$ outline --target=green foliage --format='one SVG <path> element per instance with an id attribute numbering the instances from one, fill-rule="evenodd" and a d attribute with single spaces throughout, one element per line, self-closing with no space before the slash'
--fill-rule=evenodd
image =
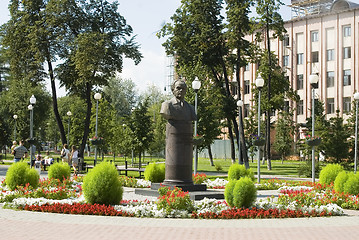
<path id="1" fill-rule="evenodd" d="M 94 167 L 85 177 L 83 183 L 83 191 L 86 201 L 92 204 L 98 203 L 99 204 L 114 205 L 119 204 L 122 199 L 123 189 L 121 185 L 120 181 L 118 177 L 118 173 L 114 165 L 107 162 L 102 162 Z"/>
<path id="2" fill-rule="evenodd" d="M 159 164 L 155 163 L 150 163 L 146 168 L 144 173 L 145 179 L 154 183 L 159 183 L 164 181 L 165 177 L 165 164 L 163 163 Z"/>
<path id="3" fill-rule="evenodd" d="M 228 205 L 232 207 L 234 206 L 233 201 L 233 191 L 237 181 L 239 180 L 230 180 L 225 187 L 225 189 L 224 193 L 225 199 Z"/>
<path id="4" fill-rule="evenodd" d="M 70 166 L 66 163 L 54 163 L 49 167 L 48 174 L 48 178 L 52 178 L 57 179 L 61 181 L 65 181 L 64 180 L 69 178 L 71 174 L 71 170 Z"/>
<path id="5" fill-rule="evenodd" d="M 309 160 L 302 163 L 298 166 L 298 176 L 312 177 L 312 161 L 309 161 Z M 315 177 L 318 177 L 319 175 L 320 169 L 320 165 L 318 161 L 316 161 L 315 164 Z"/>
<path id="6" fill-rule="evenodd" d="M 335 191 L 340 192 L 344 192 L 344 186 L 349 177 L 349 174 L 345 171 L 341 171 L 337 176 L 335 179 L 334 183 L 334 187 Z M 352 172 L 351 174 L 353 174 Z"/>
<path id="7" fill-rule="evenodd" d="M 250 169 L 246 169 L 244 165 L 241 165 L 236 163 L 231 165 L 228 171 L 228 179 L 231 180 L 237 180 L 241 178 L 246 176 L 254 180 L 254 174 L 252 170 Z"/>
<path id="8" fill-rule="evenodd" d="M 339 173 L 344 170 L 342 166 L 338 164 L 328 164 L 320 171 L 319 178 L 320 183 L 324 184 L 328 184 L 328 185 L 335 181 L 336 178 Z"/>
<path id="9" fill-rule="evenodd" d="M 358 195 L 359 193 L 359 175 L 357 174 L 349 174 L 348 178 L 344 185 L 344 192 L 353 195 Z"/>
<path id="10" fill-rule="evenodd" d="M 221 164 L 219 163 L 215 163 L 215 168 L 217 172 L 219 172 L 223 170 L 223 168 Z"/>
<path id="11" fill-rule="evenodd" d="M 254 202 L 256 199 L 257 194 L 257 190 L 254 183 L 253 182 L 249 177 L 243 177 L 237 181 L 233 190 L 233 205 L 238 208 L 243 208 L 243 207 L 247 208 L 251 207 Z"/>
<path id="12" fill-rule="evenodd" d="M 34 169 L 30 169 L 29 165 L 25 162 L 19 162 L 11 165 L 8 170 L 6 174 L 5 184 L 12 190 L 16 189 L 19 186 L 24 186 L 28 183 L 29 183 L 31 187 L 36 188 L 38 184 L 39 180 L 39 176 L 38 172 Z"/>
<path id="13" fill-rule="evenodd" d="M 344 124 L 344 120 L 339 114 L 341 113 L 337 109 L 336 116 L 329 120 L 330 127 L 325 128 L 321 136 L 323 140 L 322 147 L 328 160 L 334 163 L 341 163 L 343 159 L 347 159 L 349 156 L 349 144 L 348 140 L 351 136 L 351 132 L 347 130 L 348 128 L 347 124 Z"/>
<path id="14" fill-rule="evenodd" d="M 292 147 L 293 139 L 293 137 L 295 129 L 295 124 L 293 120 L 293 116 L 292 112 L 282 111 L 278 114 L 278 117 L 276 125 L 276 133 L 275 140 L 273 146 L 275 150 L 279 153 L 283 161 L 286 156 L 287 156 L 291 153 Z"/>
<path id="15" fill-rule="evenodd" d="M 194 208 L 193 204 L 188 193 L 189 192 L 183 192 L 181 188 L 174 187 L 173 191 L 168 187 L 163 187 L 159 189 L 159 193 L 160 195 L 157 202 L 158 209 L 163 209 L 165 210 L 167 214 L 169 214 L 174 210 L 185 210 L 189 212 L 192 212 Z"/>

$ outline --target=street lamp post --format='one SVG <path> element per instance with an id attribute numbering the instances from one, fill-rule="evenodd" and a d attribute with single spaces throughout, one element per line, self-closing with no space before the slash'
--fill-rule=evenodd
<path id="1" fill-rule="evenodd" d="M 101 98 L 102 97 L 100 93 L 96 93 L 94 96 L 94 98 L 96 101 L 96 118 L 95 133 L 95 138 L 97 138 L 98 121 L 98 102 Z M 97 159 L 97 145 L 95 145 L 95 154 L 94 165 L 96 165 Z"/>
<path id="2" fill-rule="evenodd" d="M 14 141 L 16 141 L 16 136 L 17 130 L 16 132 L 17 125 L 17 121 L 16 123 L 18 116 L 17 115 L 13 115 L 14 123 Z"/>
<path id="3" fill-rule="evenodd" d="M 317 74 L 311 74 L 309 77 L 309 82 L 312 88 L 312 137 L 314 137 L 315 133 L 315 88 L 319 87 L 318 86 L 318 84 L 319 78 Z M 315 180 L 315 146 L 312 146 L 312 181 L 314 184 Z"/>
<path id="4" fill-rule="evenodd" d="M 67 142 L 68 146 L 69 145 L 69 141 L 70 131 L 70 121 L 72 114 L 72 112 L 70 111 L 67 112 L 68 120 L 68 129 Z"/>
<path id="5" fill-rule="evenodd" d="M 258 76 L 256 80 L 256 86 L 258 89 L 258 133 L 257 131 L 258 138 L 259 138 L 261 134 L 260 125 L 261 107 L 260 109 L 261 103 L 261 90 L 264 85 L 264 80 L 259 73 Z M 260 146 L 258 146 L 258 156 L 257 171 L 257 175 L 258 183 L 260 183 Z"/>
<path id="6" fill-rule="evenodd" d="M 241 136 L 240 131 L 241 133 L 241 118 L 240 120 L 241 113 L 240 115 L 241 111 L 241 107 L 243 106 L 243 102 L 242 100 L 238 100 L 237 102 L 238 110 L 238 162 L 239 164 L 243 164 L 243 162 L 241 156 L 242 156 L 241 149 L 241 139 L 240 141 Z"/>
<path id="7" fill-rule="evenodd" d="M 197 117 L 196 117 L 194 129 L 194 135 L 196 138 L 197 134 L 197 126 L 198 122 L 197 109 L 198 101 L 197 96 L 198 98 L 198 92 L 201 86 L 201 82 L 199 80 L 197 76 L 194 81 L 192 83 L 192 87 L 195 93 L 195 113 Z M 197 143 L 195 143 L 194 149 L 195 153 L 194 160 L 194 172 L 195 176 L 197 174 L 198 162 L 198 150 Z"/>
<path id="8" fill-rule="evenodd" d="M 359 96 L 359 92 L 356 92 L 354 95 L 354 97 L 356 105 L 355 126 L 355 147 L 354 164 L 354 173 L 356 173 L 357 169 L 357 149 L 358 135 L 357 137 L 358 131 L 358 104 Z"/>
<path id="9" fill-rule="evenodd" d="M 34 95 L 33 94 L 30 98 L 30 105 L 28 105 L 28 109 L 30 110 L 30 140 L 33 140 L 33 110 L 34 106 L 36 103 L 36 99 Z M 33 141 L 31 141 L 30 146 L 30 162 L 31 166 L 33 166 L 34 160 L 34 156 Z"/>

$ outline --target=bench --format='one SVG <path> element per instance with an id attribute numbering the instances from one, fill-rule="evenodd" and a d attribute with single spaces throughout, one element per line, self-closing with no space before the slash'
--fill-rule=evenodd
<path id="1" fill-rule="evenodd" d="M 125 165 L 123 166 L 119 166 L 115 165 L 117 170 L 121 176 L 121 172 L 125 171 L 125 176 L 129 175 L 128 174 L 128 171 L 132 171 L 139 172 L 139 176 L 142 177 L 142 174 L 145 170 L 145 168 L 135 167 L 128 167 L 128 163 L 129 162 L 125 161 Z"/>

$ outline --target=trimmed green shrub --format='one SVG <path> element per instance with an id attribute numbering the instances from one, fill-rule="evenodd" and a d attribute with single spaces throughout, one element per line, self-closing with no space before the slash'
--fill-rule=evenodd
<path id="1" fill-rule="evenodd" d="M 246 176 L 254 180 L 254 174 L 251 169 L 246 169 L 244 165 L 241 165 L 237 163 L 231 165 L 228 171 L 228 180 L 238 180 L 242 177 L 244 177 Z"/>
<path id="2" fill-rule="evenodd" d="M 329 164 L 323 168 L 320 172 L 319 177 L 319 182 L 323 184 L 328 184 L 328 185 L 335 181 L 335 179 L 340 172 L 344 170 L 342 166 L 338 164 Z"/>
<path id="3" fill-rule="evenodd" d="M 164 181 L 165 179 L 165 164 L 163 163 L 159 164 L 155 163 L 150 163 L 146 168 L 144 173 L 145 179 L 146 180 L 150 181 L 153 183 L 160 183 Z"/>
<path id="4" fill-rule="evenodd" d="M 69 165 L 66 163 L 55 163 L 49 167 L 48 174 L 48 178 L 58 179 L 61 181 L 70 177 L 71 173 L 71 169 Z"/>
<path id="5" fill-rule="evenodd" d="M 346 182 L 344 184 L 344 192 L 353 195 L 358 195 L 359 193 L 359 175 L 357 174 L 351 173 L 353 174 L 348 174 L 348 178 Z"/>
<path id="6" fill-rule="evenodd" d="M 39 176 L 38 172 L 34 169 L 30 169 L 29 165 L 25 162 L 19 162 L 11 165 L 8 170 L 6 174 L 5 184 L 12 190 L 14 190 L 19 186 L 24 186 L 28 183 L 34 188 L 36 188 L 38 184 L 39 180 Z"/>
<path id="7" fill-rule="evenodd" d="M 118 173 L 115 166 L 107 162 L 102 162 L 94 167 L 84 178 L 83 183 L 83 190 L 84 196 L 87 202 L 93 204 L 97 203 L 100 204 L 111 205 L 115 205 L 119 204 L 122 199 L 123 190 L 122 186 L 118 177 Z"/>
<path id="8" fill-rule="evenodd" d="M 237 180 L 231 180 L 226 184 L 224 193 L 225 199 L 228 205 L 232 207 L 234 206 L 233 203 L 233 191 L 236 184 Z"/>
<path id="9" fill-rule="evenodd" d="M 257 190 L 254 183 L 253 182 L 249 177 L 243 177 L 237 181 L 233 190 L 233 205 L 238 208 L 250 208 L 256 199 L 257 195 Z"/>
<path id="10" fill-rule="evenodd" d="M 346 171 L 341 171 L 337 176 L 335 179 L 334 183 L 334 187 L 335 191 L 340 192 L 344 192 L 344 185 L 348 179 L 349 175 Z M 353 174 L 352 172 L 351 174 Z"/>
<path id="11" fill-rule="evenodd" d="M 32 168 L 33 169 L 28 169 L 27 173 L 26 174 L 27 181 L 33 188 L 37 188 L 39 183 L 39 176 L 40 178 L 38 171 Z"/>

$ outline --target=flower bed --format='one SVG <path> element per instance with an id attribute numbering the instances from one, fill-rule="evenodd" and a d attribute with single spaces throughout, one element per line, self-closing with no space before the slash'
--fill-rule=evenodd
<path id="1" fill-rule="evenodd" d="M 257 187 L 266 188 L 278 188 L 278 198 L 272 197 L 265 199 L 259 199 L 251 208 L 241 209 L 233 208 L 229 207 L 225 201 L 219 201 L 215 199 L 204 199 L 200 201 L 193 201 L 189 200 L 188 195 L 178 189 L 173 192 L 168 190 L 164 191 L 161 197 L 156 201 L 146 201 L 124 200 L 119 205 L 109 206 L 95 204 L 91 205 L 86 202 L 82 194 L 82 179 L 76 177 L 62 182 L 55 180 L 41 179 L 38 189 L 31 189 L 28 185 L 15 191 L 10 191 L 5 187 L 0 188 L 0 201 L 5 203 L 4 207 L 33 211 L 75 214 L 114 216 L 190 218 L 226 219 L 239 218 L 282 218 L 305 217 L 317 217 L 324 216 L 343 215 L 344 213 L 342 208 L 359 209 L 359 200 L 357 196 L 334 192 L 332 185 L 324 185 L 316 183 L 293 181 L 289 182 L 276 179 L 272 180 L 264 181 Z M 221 179 L 217 179 L 212 181 L 207 179 L 203 182 L 210 188 L 224 188 L 228 181 Z M 146 188 L 150 183 L 129 179 L 125 179 L 128 183 L 134 186 L 139 185 Z"/>

